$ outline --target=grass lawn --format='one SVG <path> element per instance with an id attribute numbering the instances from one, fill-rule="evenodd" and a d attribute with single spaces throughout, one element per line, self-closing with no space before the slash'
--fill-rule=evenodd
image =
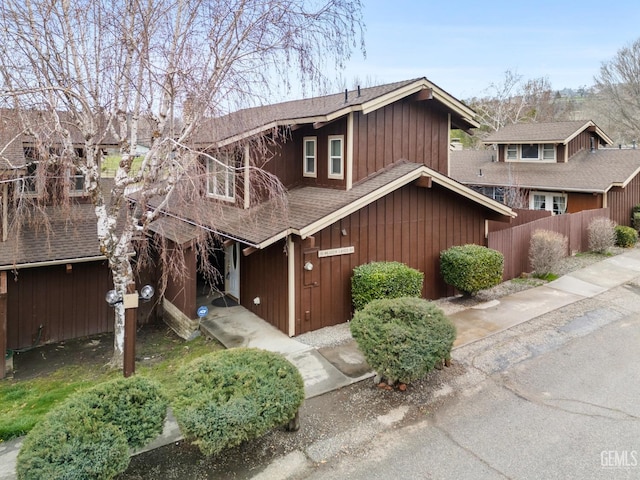
<path id="1" fill-rule="evenodd" d="M 104 177 L 113 177 L 118 167 L 121 157 L 121 155 L 109 155 L 102 159 L 101 168 L 103 178 Z M 142 157 L 138 156 L 133 160 L 131 172 L 136 173 L 140 168 L 142 161 Z"/>
<path id="2" fill-rule="evenodd" d="M 49 411 L 73 393 L 121 376 L 121 370 L 109 369 L 106 365 L 111 353 L 113 335 L 103 335 L 92 339 L 83 339 L 40 347 L 14 358 L 16 372 L 13 379 L 0 380 L 0 442 L 26 434 Z M 195 358 L 223 348 L 218 342 L 199 337 L 189 342 L 182 340 L 166 327 L 156 327 L 138 336 L 136 351 L 136 375 L 148 377 L 161 383 L 170 398 L 178 382 L 176 372 L 180 367 Z M 78 352 L 84 349 L 88 354 L 83 357 L 78 357 Z M 56 369 L 51 370 L 53 363 Z"/>

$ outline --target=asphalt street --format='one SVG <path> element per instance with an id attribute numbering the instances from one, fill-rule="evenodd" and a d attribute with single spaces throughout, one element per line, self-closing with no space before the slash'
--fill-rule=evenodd
<path id="1" fill-rule="evenodd" d="M 627 285 L 601 296 L 597 301 L 588 303 L 578 315 L 563 321 L 560 312 L 540 321 L 536 330 L 534 320 L 528 328 L 506 334 L 491 348 L 486 345 L 474 347 L 462 354 L 469 370 L 465 379 L 439 408 L 426 414 L 423 420 L 384 431 L 350 455 L 337 457 L 298 474 L 295 478 L 316 479 L 454 479 L 458 480 L 509 479 L 640 479 L 640 314 L 629 312 L 639 305 L 635 287 Z"/>

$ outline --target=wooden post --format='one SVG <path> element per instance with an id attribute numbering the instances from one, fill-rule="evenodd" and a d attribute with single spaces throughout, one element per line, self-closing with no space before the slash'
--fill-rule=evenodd
<path id="1" fill-rule="evenodd" d="M 6 372 L 6 363 L 7 339 L 8 298 L 7 287 L 7 274 L 5 270 L 0 273 L 0 379 L 5 378 Z"/>
<path id="2" fill-rule="evenodd" d="M 138 295 L 136 291 L 135 284 L 132 283 L 127 286 L 127 294 L 124 299 L 125 317 L 124 337 L 123 368 L 123 373 L 124 377 L 129 377 L 135 373 L 135 351 L 136 341 L 137 319 L 137 313 Z"/>

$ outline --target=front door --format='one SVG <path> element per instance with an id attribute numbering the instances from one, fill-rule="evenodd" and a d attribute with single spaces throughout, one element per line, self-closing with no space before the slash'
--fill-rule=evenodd
<path id="1" fill-rule="evenodd" d="M 240 268 L 239 264 L 240 260 L 240 244 L 236 242 L 233 244 L 225 247 L 225 293 L 237 301 L 240 301 Z"/>

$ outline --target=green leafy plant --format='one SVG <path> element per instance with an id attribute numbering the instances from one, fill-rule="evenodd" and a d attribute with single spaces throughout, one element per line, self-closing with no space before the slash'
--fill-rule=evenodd
<path id="1" fill-rule="evenodd" d="M 372 262 L 354 268 L 352 280 L 352 302 L 355 310 L 361 309 L 369 302 L 375 299 L 406 297 L 420 297 L 422 292 L 424 277 L 423 273 L 399 262 Z"/>
<path id="2" fill-rule="evenodd" d="M 72 395 L 63 403 L 49 412 L 44 419 L 27 436 L 18 456 L 17 469 L 20 479 L 43 478 L 112 478 L 126 469 L 129 463 L 130 449 L 144 445 L 161 432 L 167 409 L 167 401 L 161 393 L 159 385 L 143 377 L 119 378 Z"/>
<path id="3" fill-rule="evenodd" d="M 631 218 L 632 226 L 636 231 L 640 231 L 640 204 L 636 204 L 632 209 Z"/>
<path id="4" fill-rule="evenodd" d="M 26 437 L 17 458 L 16 471 L 19 480 L 96 479 L 111 479 L 126 470 L 130 461 L 130 452 L 126 437 L 118 426 L 100 421 L 85 404 L 77 403 L 71 397 L 68 401 L 48 413 L 45 418 L 32 429 Z"/>
<path id="5" fill-rule="evenodd" d="M 444 281 L 448 284 L 453 286 L 463 293 L 469 295 L 475 295 L 478 291 L 492 287 L 498 284 L 502 281 L 504 266 L 504 257 L 500 252 L 483 246 L 468 244 L 460 246 L 455 246 L 441 252 L 440 257 L 440 266 Z"/>
<path id="6" fill-rule="evenodd" d="M 598 253 L 605 253 L 614 246 L 616 241 L 615 226 L 616 226 L 615 222 L 605 217 L 598 217 L 591 220 L 588 226 L 588 239 L 590 252 L 591 251 Z"/>
<path id="7" fill-rule="evenodd" d="M 368 363 L 377 373 L 392 384 L 396 382 L 409 383 L 423 377 L 438 364 L 449 357 L 456 335 L 456 330 L 454 325 L 436 305 L 423 299 L 408 297 L 402 298 L 373 300 L 362 309 L 356 312 L 350 324 L 351 332 Z"/>
<path id="8" fill-rule="evenodd" d="M 568 238 L 560 233 L 548 230 L 535 230 L 531 236 L 529 254 L 529 259 L 535 276 L 542 278 L 547 277 L 552 273 L 554 268 L 562 258 L 567 257 Z"/>
<path id="9" fill-rule="evenodd" d="M 172 402 L 173 411 L 183 434 L 195 443 L 204 455 L 212 455 L 250 439 L 259 437 L 275 427 L 282 425 L 294 418 L 304 399 L 304 387 L 303 380 L 296 367 L 280 354 L 256 349 L 238 348 L 218 352 L 199 358 L 183 368 L 180 373 L 181 384 Z"/>
<path id="10" fill-rule="evenodd" d="M 623 248 L 630 248 L 636 245 L 638 241 L 638 231 L 633 228 L 626 226 L 620 225 L 615 226 L 616 244 L 617 245 Z"/>
<path id="11" fill-rule="evenodd" d="M 128 378 L 122 378 L 101 384 L 73 397 L 74 401 L 87 406 L 96 418 L 106 423 L 112 424 L 120 428 L 124 434 L 130 447 L 135 448 L 142 447 L 162 432 L 164 420 L 166 416 L 168 401 L 162 393 L 159 384 L 140 376 L 135 376 Z"/>

